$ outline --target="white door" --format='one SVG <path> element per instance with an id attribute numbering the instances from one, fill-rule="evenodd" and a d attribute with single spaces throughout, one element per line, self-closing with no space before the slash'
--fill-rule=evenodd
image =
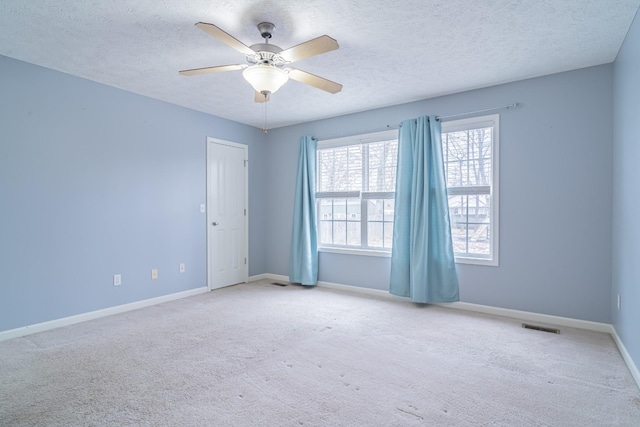
<path id="1" fill-rule="evenodd" d="M 208 169 L 207 167 L 208 188 L 207 213 L 208 233 L 207 237 L 208 255 L 208 286 L 210 290 L 248 281 L 248 269 L 247 250 L 248 246 L 247 197 L 247 171 L 248 147 L 244 145 L 208 138 L 207 143 Z"/>

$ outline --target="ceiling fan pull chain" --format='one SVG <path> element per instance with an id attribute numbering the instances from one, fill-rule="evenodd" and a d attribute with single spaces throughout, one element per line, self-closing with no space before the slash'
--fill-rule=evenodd
<path id="1" fill-rule="evenodd" d="M 265 135 L 267 135 L 268 131 L 267 130 L 267 106 L 268 102 L 267 101 L 267 96 L 268 96 L 265 92 L 264 94 L 265 98 L 265 102 L 263 102 L 263 108 L 264 120 L 264 124 L 262 130 Z"/>

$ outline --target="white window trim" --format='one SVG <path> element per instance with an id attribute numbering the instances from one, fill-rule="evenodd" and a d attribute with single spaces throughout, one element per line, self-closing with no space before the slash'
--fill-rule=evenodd
<path id="1" fill-rule="evenodd" d="M 492 232 L 491 245 L 492 259 L 481 258 L 465 256 L 456 256 L 455 261 L 460 264 L 468 264 L 490 266 L 499 266 L 499 161 L 499 114 L 490 115 L 442 122 L 442 132 L 448 132 L 472 129 L 472 128 L 493 126 L 492 167 L 492 175 L 491 208 L 491 234 Z"/>
<path id="2" fill-rule="evenodd" d="M 352 145 L 356 145 L 387 140 L 398 139 L 398 129 L 390 130 L 359 135 L 323 140 L 318 141 L 317 149 L 322 149 L 340 147 Z"/>

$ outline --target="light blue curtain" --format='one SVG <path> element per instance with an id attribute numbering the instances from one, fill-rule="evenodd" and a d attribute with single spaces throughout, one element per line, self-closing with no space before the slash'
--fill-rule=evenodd
<path id="1" fill-rule="evenodd" d="M 441 123 L 433 116 L 407 120 L 402 123 L 399 133 L 392 257 L 391 262 L 390 293 L 400 296 L 407 297 L 416 302 L 450 302 L 459 300 L 458 283 L 452 242 L 441 140 Z"/>
<path id="2" fill-rule="evenodd" d="M 297 180 L 295 192 L 293 225 L 291 245 L 289 280 L 294 283 L 300 283 L 304 285 L 316 285 L 318 273 L 318 260 L 316 218 L 316 167 L 317 139 L 304 135 L 300 140 Z"/>

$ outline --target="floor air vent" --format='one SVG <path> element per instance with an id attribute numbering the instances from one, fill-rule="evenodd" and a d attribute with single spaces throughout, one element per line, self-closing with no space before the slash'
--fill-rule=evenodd
<path id="1" fill-rule="evenodd" d="M 276 282 L 272 282 L 271 285 L 274 285 L 284 287 L 288 285 L 286 284 Z"/>
<path id="2" fill-rule="evenodd" d="M 551 328 L 535 325 L 524 323 L 522 325 L 523 328 L 546 332 L 551 333 L 560 334 L 560 333 L 559 329 Z"/>

